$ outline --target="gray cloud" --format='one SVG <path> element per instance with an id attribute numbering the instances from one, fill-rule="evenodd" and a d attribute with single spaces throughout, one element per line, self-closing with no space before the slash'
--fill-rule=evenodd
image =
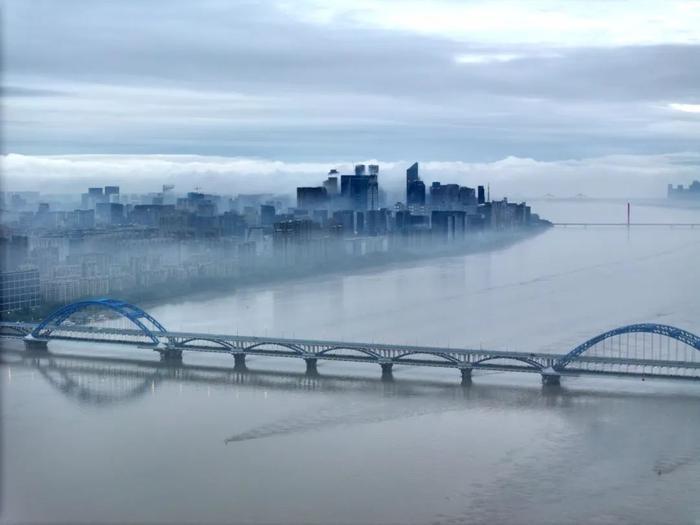
<path id="1" fill-rule="evenodd" d="M 700 115 L 670 109 L 671 103 L 700 104 L 700 45 L 669 45 L 582 47 L 482 43 L 346 23 L 332 25 L 312 23 L 268 2 L 100 1 L 8 1 L 5 13 L 5 80 L 17 89 L 66 93 L 31 102 L 12 96 L 5 101 L 5 151 L 28 153 L 193 153 L 271 157 L 295 160 L 378 157 L 405 158 L 414 151 L 422 157 L 449 160 L 493 161 L 511 155 L 553 160 L 625 153 L 641 154 L 696 150 L 700 127 Z M 506 60 L 457 62 L 459 55 L 512 57 Z"/>

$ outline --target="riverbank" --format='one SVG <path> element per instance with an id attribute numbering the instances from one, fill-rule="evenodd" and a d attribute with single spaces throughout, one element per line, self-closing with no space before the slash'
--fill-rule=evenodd
<path id="1" fill-rule="evenodd" d="M 350 257 L 312 264 L 282 268 L 266 268 L 250 269 L 242 278 L 202 278 L 182 283 L 172 283 L 166 287 L 114 291 L 111 295 L 145 308 L 158 306 L 167 301 L 189 300 L 204 295 L 208 296 L 229 294 L 240 288 L 265 284 L 273 284 L 308 278 L 321 275 L 329 275 L 338 273 L 347 274 L 378 269 L 397 264 L 413 263 L 417 261 L 500 250 L 535 236 L 549 229 L 549 225 L 543 222 L 543 225 L 515 230 L 478 234 L 468 238 L 466 243 L 433 246 L 429 251 L 405 250 L 370 253 L 361 257 Z M 2 316 L 3 321 L 17 321 L 32 322 L 41 320 L 63 304 L 57 303 L 46 303 L 39 308 L 8 313 Z"/>

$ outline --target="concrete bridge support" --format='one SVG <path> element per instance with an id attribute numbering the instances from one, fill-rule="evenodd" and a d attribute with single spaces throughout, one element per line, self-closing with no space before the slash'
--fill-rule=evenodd
<path id="1" fill-rule="evenodd" d="M 240 352 L 233 354 L 235 366 L 234 364 L 234 370 L 239 371 L 243 371 L 247 370 L 245 353 Z"/>
<path id="2" fill-rule="evenodd" d="M 465 386 L 471 385 L 472 383 L 472 369 L 470 368 L 462 368 L 460 369 L 461 375 L 461 384 Z"/>
<path id="3" fill-rule="evenodd" d="M 393 381 L 393 375 L 392 371 L 393 367 L 393 363 L 380 363 L 380 364 L 382 371 L 382 375 L 381 377 L 382 381 Z"/>
<path id="4" fill-rule="evenodd" d="M 317 358 L 303 358 L 306 363 L 306 374 L 310 376 L 316 376 L 320 374 L 318 374 L 317 363 Z"/>
<path id="5" fill-rule="evenodd" d="M 23 338 L 25 350 L 32 352 L 48 352 L 48 339 L 36 338 L 30 334 Z"/>
<path id="6" fill-rule="evenodd" d="M 169 349 L 167 350 L 160 350 L 160 358 L 161 362 L 174 365 L 178 364 L 182 364 L 182 350 Z"/>
<path id="7" fill-rule="evenodd" d="M 557 373 L 550 373 L 542 372 L 542 384 L 545 386 L 560 386 L 560 375 Z"/>

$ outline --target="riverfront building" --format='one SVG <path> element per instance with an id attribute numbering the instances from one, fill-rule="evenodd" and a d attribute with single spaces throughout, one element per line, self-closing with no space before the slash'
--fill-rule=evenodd
<path id="1" fill-rule="evenodd" d="M 406 169 L 406 199 L 390 208 L 381 189 L 378 165 L 357 164 L 351 175 L 332 170 L 320 185 L 296 188 L 296 203 L 288 196 L 265 194 L 218 195 L 196 191 L 177 196 L 167 184 L 160 193 L 125 195 L 118 186 L 95 187 L 82 194 L 66 197 L 70 204 L 27 192 L 2 195 L 3 215 L 0 243 L 3 249 L 2 272 L 2 308 L 4 312 L 67 302 L 89 296 L 136 294 L 141 297 L 186 291 L 214 283 L 266 278 L 282 271 L 302 272 L 336 265 L 347 266 L 354 259 L 383 253 L 383 259 L 445 249 L 446 243 L 468 246 L 484 233 L 526 228 L 543 224 L 525 203 L 515 204 L 504 200 L 487 202 L 483 186 L 472 188 L 449 183 L 433 182 L 426 197 L 426 185 L 420 178 L 418 162 Z"/>
<path id="2" fill-rule="evenodd" d="M 670 183 L 668 186 L 667 195 L 669 199 L 688 200 L 694 200 L 700 202 L 700 181 L 695 180 L 686 188 L 682 185 L 678 185 L 674 188 Z"/>

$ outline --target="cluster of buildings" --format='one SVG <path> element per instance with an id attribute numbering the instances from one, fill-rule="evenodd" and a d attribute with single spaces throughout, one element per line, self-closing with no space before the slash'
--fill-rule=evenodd
<path id="1" fill-rule="evenodd" d="M 692 200 L 700 202 L 700 181 L 695 180 L 686 188 L 682 185 L 677 185 L 675 188 L 672 184 L 668 184 L 668 188 L 667 195 L 669 199 L 679 199 Z"/>
<path id="2" fill-rule="evenodd" d="M 397 254 L 425 252 L 454 244 L 470 244 L 485 232 L 518 229 L 544 224 L 525 203 L 510 203 L 505 199 L 491 202 L 483 186 L 475 188 L 434 182 L 426 189 L 416 162 L 406 170 L 405 199 L 389 206 L 386 192 L 379 187 L 379 165 L 356 165 L 353 174 L 341 174 L 332 169 L 319 187 L 297 187 L 295 203 L 287 195 L 261 194 L 222 195 L 195 191 L 177 196 L 172 186 L 164 186 L 160 192 L 147 194 L 122 194 L 118 186 L 95 187 L 78 196 L 52 197 L 26 191 L 2 194 L 2 228 L 0 235 L 3 256 L 0 277 L 0 312 L 5 313 L 72 301 L 82 297 L 116 294 L 156 296 L 221 282 L 237 282 L 285 273 L 294 274 L 320 268 L 341 267 L 373 254 Z"/>

